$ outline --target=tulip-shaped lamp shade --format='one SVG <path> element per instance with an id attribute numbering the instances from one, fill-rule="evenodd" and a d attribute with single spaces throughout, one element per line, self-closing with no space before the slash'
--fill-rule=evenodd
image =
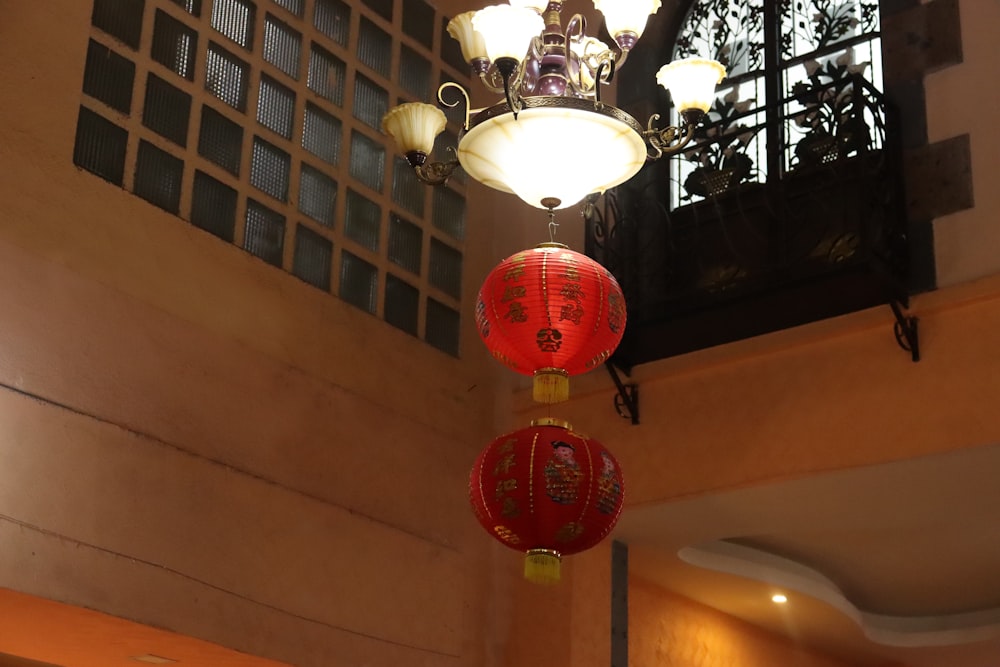
<path id="1" fill-rule="evenodd" d="M 495 63 L 504 58 L 520 61 L 524 59 L 533 37 L 540 35 L 544 27 L 544 20 L 532 9 L 507 5 L 492 5 L 477 11 L 472 18 L 472 27 L 484 37 L 488 57 Z"/>
<path id="2" fill-rule="evenodd" d="M 489 57 L 486 48 L 486 44 L 482 34 L 475 30 L 472 23 L 472 19 L 476 12 L 471 10 L 457 15 L 448 23 L 447 28 L 449 35 L 459 42 L 463 57 L 467 63 L 473 64 L 477 60 L 488 62 Z"/>
<path id="3" fill-rule="evenodd" d="M 526 7 L 531 9 L 540 14 L 545 11 L 548 5 L 548 0 L 508 0 L 510 5 L 520 7 Z"/>
<path id="4" fill-rule="evenodd" d="M 681 113 L 694 109 L 707 112 L 712 105 L 716 85 L 722 81 L 726 73 L 725 66 L 714 60 L 699 58 L 686 58 L 669 63 L 661 67 L 656 76 L 657 82 L 670 92 L 672 100 Z"/>
<path id="5" fill-rule="evenodd" d="M 649 15 L 656 13 L 661 5 L 661 0 L 594 0 L 594 6 L 604 15 L 607 31 L 621 45 L 621 37 L 626 35 L 630 37 L 629 49 L 641 35 L 646 25 Z"/>
<path id="6" fill-rule="evenodd" d="M 411 166 L 422 165 L 432 150 L 436 138 L 446 127 L 446 116 L 442 111 L 433 105 L 422 103 L 404 103 L 389 110 L 382 119 L 382 130 L 393 138 L 400 150 L 406 157 Z"/>

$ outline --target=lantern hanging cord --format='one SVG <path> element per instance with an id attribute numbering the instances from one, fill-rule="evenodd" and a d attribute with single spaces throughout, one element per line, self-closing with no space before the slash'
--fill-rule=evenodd
<path id="1" fill-rule="evenodd" d="M 555 214 L 553 210 L 549 208 L 548 214 L 549 216 L 548 229 L 550 237 L 550 242 L 555 242 L 555 238 L 557 230 L 559 225 L 555 222 L 554 218 Z"/>

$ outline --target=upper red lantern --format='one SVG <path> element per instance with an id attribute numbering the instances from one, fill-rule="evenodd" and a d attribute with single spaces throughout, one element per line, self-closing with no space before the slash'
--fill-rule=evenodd
<path id="1" fill-rule="evenodd" d="M 525 576 L 530 580 L 543 583 L 558 582 L 560 557 L 594 547 L 611 531 L 617 521 L 624 500 L 624 485 L 617 461 L 603 445 L 574 432 L 569 424 L 553 419 L 532 421 L 532 426 L 498 437 L 480 453 L 470 475 L 470 500 L 478 520 L 492 536 L 507 546 L 526 553 Z"/>
<path id="2" fill-rule="evenodd" d="M 620 343 L 626 324 L 625 301 L 618 283 L 606 269 L 593 260 L 558 243 L 543 243 L 535 248 L 517 253 L 506 259 L 491 271 L 480 290 L 476 308 L 477 325 L 481 337 L 495 358 L 519 373 L 534 376 L 534 397 L 537 402 L 554 403 L 568 399 L 568 377 L 589 371 L 607 360 Z"/>

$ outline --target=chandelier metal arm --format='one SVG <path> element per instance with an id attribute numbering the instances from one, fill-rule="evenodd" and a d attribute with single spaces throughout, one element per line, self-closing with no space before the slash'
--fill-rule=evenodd
<path id="1" fill-rule="evenodd" d="M 673 155 L 680 151 L 693 139 L 697 123 L 685 122 L 682 127 L 670 126 L 663 128 L 656 128 L 652 125 L 660 118 L 660 114 L 654 114 L 648 119 L 647 128 L 642 134 L 643 138 L 649 146 L 650 150 L 648 157 L 654 161 L 666 155 Z"/>
<path id="2" fill-rule="evenodd" d="M 426 184 L 435 186 L 446 184 L 451 175 L 460 164 L 456 158 L 445 162 L 425 162 L 424 164 L 415 166 L 414 170 L 419 180 Z"/>
<path id="3" fill-rule="evenodd" d="M 448 81 L 440 85 L 437 92 L 437 98 L 440 104 L 449 108 L 454 108 L 464 101 L 464 115 L 462 128 L 467 131 L 470 126 L 470 121 L 471 103 L 468 91 L 462 86 L 455 82 Z M 460 93 L 460 97 L 452 102 L 446 101 L 443 96 L 444 92 L 449 89 L 455 89 Z"/>

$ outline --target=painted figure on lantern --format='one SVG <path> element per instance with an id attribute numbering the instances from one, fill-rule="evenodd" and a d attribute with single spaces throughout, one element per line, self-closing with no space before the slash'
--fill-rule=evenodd
<path id="1" fill-rule="evenodd" d="M 557 440 L 552 442 L 553 452 L 544 469 L 547 495 L 555 502 L 561 504 L 572 504 L 577 501 L 579 485 L 582 477 L 582 473 L 579 465 L 575 459 L 575 448 L 567 442 Z"/>
<path id="2" fill-rule="evenodd" d="M 610 514 L 618 510 L 621 493 L 621 486 L 617 474 L 615 463 L 608 453 L 601 451 L 602 471 L 597 484 L 598 493 L 597 504 L 598 511 L 605 514 Z"/>

